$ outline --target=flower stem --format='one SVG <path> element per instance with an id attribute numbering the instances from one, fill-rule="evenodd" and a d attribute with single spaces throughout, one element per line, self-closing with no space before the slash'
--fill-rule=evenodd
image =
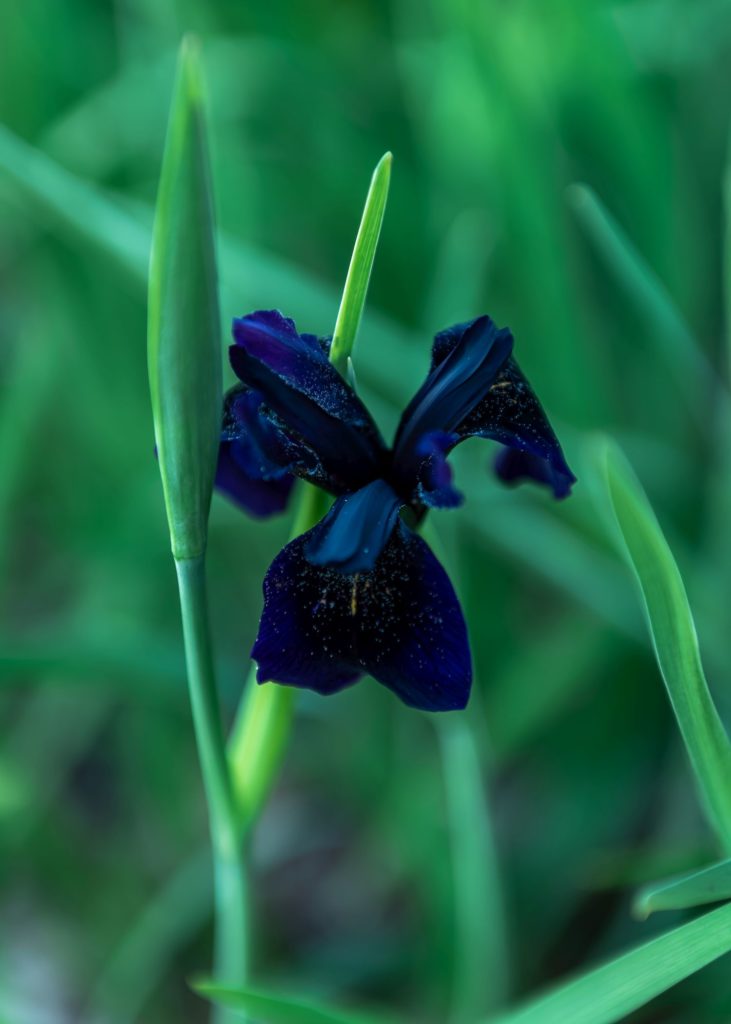
<path id="1" fill-rule="evenodd" d="M 228 769 L 218 698 L 215 682 L 208 619 L 204 555 L 190 559 L 176 560 L 190 698 L 201 769 L 208 807 L 214 869 L 215 927 L 215 977 L 228 984 L 241 985 L 246 979 L 248 952 L 247 929 L 247 897 L 245 859 L 239 839 L 236 811 Z M 241 1016 L 219 1008 L 215 1013 L 216 1024 L 230 1024 L 241 1020 Z"/>

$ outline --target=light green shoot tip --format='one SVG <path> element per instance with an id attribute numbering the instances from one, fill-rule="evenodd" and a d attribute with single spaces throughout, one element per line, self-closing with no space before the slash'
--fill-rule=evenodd
<path id="1" fill-rule="evenodd" d="M 361 320 L 377 246 L 381 230 L 389 188 L 392 159 L 392 154 L 388 151 L 380 160 L 373 173 L 350 263 L 336 322 L 330 354 L 330 360 L 340 373 L 345 376 Z"/>
<path id="2" fill-rule="evenodd" d="M 148 360 L 155 436 L 173 552 L 177 559 L 200 557 L 205 547 L 208 514 L 216 464 L 220 426 L 222 383 L 212 195 L 209 177 L 202 85 L 197 40 L 187 36 L 181 45 L 176 83 L 171 108 L 156 209 L 150 266 L 148 316 Z"/>

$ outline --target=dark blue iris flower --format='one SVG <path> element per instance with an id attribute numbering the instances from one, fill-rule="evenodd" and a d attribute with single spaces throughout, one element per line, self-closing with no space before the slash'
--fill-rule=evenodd
<path id="1" fill-rule="evenodd" d="M 316 526 L 287 545 L 274 560 L 264 579 L 264 609 L 252 656 L 258 664 L 258 681 L 274 680 L 331 695 L 369 673 L 410 705 L 432 711 L 464 708 L 468 700 L 473 672 L 464 617 L 448 576 L 424 540 L 412 530 L 430 508 L 454 508 L 464 500 L 454 485 L 447 457 L 456 444 L 475 435 L 503 444 L 494 468 L 505 483 L 529 479 L 549 487 L 557 499 L 569 495 L 574 479 L 539 401 L 512 356 L 513 336 L 484 316 L 448 329 L 435 336 L 429 373 L 401 417 L 392 447 L 387 447 L 366 407 L 328 360 L 329 340 L 298 333 L 293 322 L 275 311 L 259 311 L 234 321 L 230 362 L 240 382 L 226 394 L 217 486 L 253 515 L 266 516 L 284 509 L 297 476 L 322 488 L 336 498 L 330 510 Z"/>

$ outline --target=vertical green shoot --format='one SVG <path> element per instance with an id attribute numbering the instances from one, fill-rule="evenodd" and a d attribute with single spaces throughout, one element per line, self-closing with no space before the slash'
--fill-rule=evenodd
<path id="1" fill-rule="evenodd" d="M 350 262 L 333 336 L 330 357 L 332 363 L 342 375 L 346 376 L 348 360 L 352 353 L 361 320 L 377 246 L 384 216 L 390 181 L 392 154 L 388 151 L 380 160 L 374 171 Z"/>
<path id="2" fill-rule="evenodd" d="M 190 698 L 208 810 L 214 865 L 217 975 L 238 983 L 245 980 L 246 960 L 245 878 L 226 756 L 209 631 L 205 575 L 205 553 L 209 511 L 216 466 L 222 398 L 219 321 L 212 198 L 205 133 L 202 85 L 196 45 L 189 38 L 182 43 L 163 161 L 154 226 L 149 285 L 148 358 L 155 435 L 172 549 L 177 570 Z M 217 1011 L 220 1024 L 231 1019 L 227 1011 Z"/>

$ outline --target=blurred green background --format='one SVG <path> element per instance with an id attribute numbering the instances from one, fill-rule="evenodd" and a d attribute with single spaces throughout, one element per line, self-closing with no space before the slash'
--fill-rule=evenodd
<path id="1" fill-rule="evenodd" d="M 487 472 L 487 446 L 467 445 L 454 458 L 467 505 L 435 518 L 470 625 L 477 681 L 469 716 L 449 723 L 411 712 L 370 680 L 333 699 L 303 694 L 284 770 L 256 832 L 252 853 L 255 977 L 273 986 L 392 1006 L 417 1022 L 460 1021 L 647 937 L 682 915 L 637 924 L 628 913 L 633 885 L 704 861 L 712 850 L 646 635 L 639 603 L 582 476 L 582 441 L 597 427 L 617 436 L 638 471 L 679 560 L 697 617 L 706 666 L 722 716 L 731 714 L 728 638 L 731 466 L 719 421 L 717 374 L 725 375 L 723 182 L 731 98 L 731 5 L 728 1 L 410 0 L 238 3 L 233 0 L 27 0 L 3 5 L 0 116 L 0 598 L 0 1020 L 12 1023 L 204 1021 L 207 1009 L 185 980 L 209 965 L 211 928 L 205 813 L 184 678 L 177 599 L 153 444 L 145 357 L 147 251 L 177 45 L 184 30 L 200 34 L 208 86 L 225 323 L 253 308 L 278 306 L 305 331 L 330 333 L 371 170 L 385 149 L 395 153 L 390 199 L 355 360 L 359 387 L 388 433 L 425 372 L 434 331 L 485 311 L 515 332 L 517 357 L 543 400 L 580 481 L 574 497 L 560 506 L 530 487 L 504 491 Z M 247 674 L 266 567 L 289 533 L 287 517 L 259 524 L 215 498 L 209 560 L 213 624 L 227 713 L 232 715 Z M 723 962 L 688 980 L 632 1020 L 715 1022 L 731 1019 L 731 985 Z M 612 233 L 595 193 L 633 248 Z"/>

